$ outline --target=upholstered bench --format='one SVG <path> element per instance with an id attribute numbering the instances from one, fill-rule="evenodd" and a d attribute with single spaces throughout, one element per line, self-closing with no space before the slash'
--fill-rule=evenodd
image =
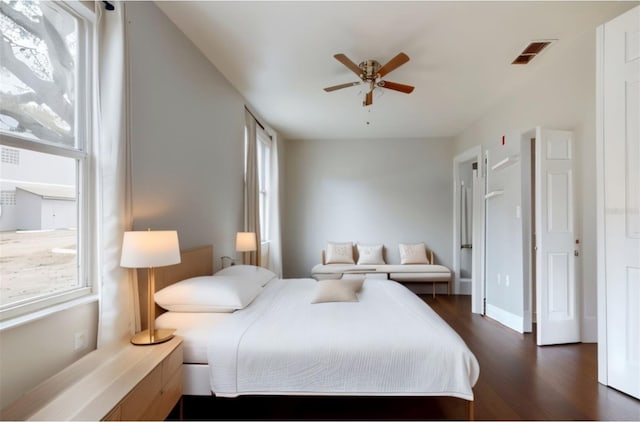
<path id="1" fill-rule="evenodd" d="M 383 276 L 388 279 L 403 283 L 431 283 L 433 295 L 435 298 L 435 286 L 439 283 L 447 283 L 447 293 L 451 294 L 451 273 L 450 269 L 444 266 L 435 264 L 432 250 L 428 252 L 428 264 L 367 264 L 345 263 L 326 263 L 326 254 L 324 250 L 322 252 L 322 263 L 314 266 L 311 271 L 312 277 L 318 280 L 327 279 L 333 279 L 350 278 L 357 275 L 372 276 Z M 354 248 L 355 262 L 359 261 L 357 257 L 357 249 Z"/>

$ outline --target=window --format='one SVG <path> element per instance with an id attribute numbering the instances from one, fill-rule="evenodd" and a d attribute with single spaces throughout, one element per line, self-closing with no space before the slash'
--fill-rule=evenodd
<path id="1" fill-rule="evenodd" d="M 3 40 L 0 67 L 0 136 L 2 163 L 0 170 L 1 211 L 0 216 L 0 261 L 2 265 L 2 281 L 0 285 L 0 319 L 6 319 L 91 293 L 88 279 L 86 246 L 89 239 L 89 204 L 87 190 L 90 173 L 91 108 L 92 14 L 83 5 L 71 6 L 62 2 L 0 0 L 0 28 Z"/>
<path id="2" fill-rule="evenodd" d="M 8 148 L 2 147 L 1 150 L 1 162 L 4 164 L 11 164 L 18 165 L 19 163 L 19 150 L 18 150 L 14 148 Z"/>
<path id="3" fill-rule="evenodd" d="M 269 220 L 270 181 L 271 161 L 271 140 L 264 130 L 258 128 L 257 133 L 257 154 L 258 174 L 259 196 L 260 230 L 260 238 L 263 243 L 270 241 Z"/>

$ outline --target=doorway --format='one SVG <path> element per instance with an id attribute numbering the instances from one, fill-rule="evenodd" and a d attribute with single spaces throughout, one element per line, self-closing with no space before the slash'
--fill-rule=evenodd
<path id="1" fill-rule="evenodd" d="M 453 245 L 454 281 L 453 288 L 454 294 L 472 295 L 473 299 L 476 295 L 472 292 L 481 289 L 482 278 L 481 271 L 483 233 L 484 227 L 483 209 L 484 185 L 482 171 L 482 151 L 480 146 L 476 146 L 455 157 L 453 164 L 454 175 L 453 203 L 454 207 L 453 220 Z M 472 312 L 481 313 L 482 297 L 477 304 L 472 300 Z"/>
<path id="2" fill-rule="evenodd" d="M 579 278 L 577 274 L 579 266 L 579 241 L 576 235 L 574 214 L 573 147 L 573 135 L 571 131 L 553 130 L 538 127 L 521 134 L 522 216 L 522 244 L 523 308 L 522 331 L 531 332 L 535 320 L 537 345 L 569 343 L 580 341 Z"/>

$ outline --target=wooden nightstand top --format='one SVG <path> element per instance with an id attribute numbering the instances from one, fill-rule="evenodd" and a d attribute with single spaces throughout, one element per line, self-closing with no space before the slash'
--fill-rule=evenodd
<path id="1" fill-rule="evenodd" d="M 177 348 L 182 344 L 182 337 L 175 337 L 167 342 L 149 346 L 135 346 L 127 342 L 103 348 L 93 351 L 30 391 L 1 412 L 2 419 L 7 420 L 101 420 L 130 393 L 136 386 L 141 381 L 157 367 Z"/>

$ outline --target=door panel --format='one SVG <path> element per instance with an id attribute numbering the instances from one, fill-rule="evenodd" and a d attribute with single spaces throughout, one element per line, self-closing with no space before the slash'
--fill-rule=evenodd
<path id="1" fill-rule="evenodd" d="M 561 173 L 557 172 L 549 172 L 547 175 L 547 201 L 548 206 L 547 211 L 547 233 L 566 233 L 571 231 L 572 223 L 572 217 L 570 211 L 570 203 L 566 200 L 571 194 L 571 171 Z"/>
<path id="2" fill-rule="evenodd" d="M 604 315 L 606 319 L 606 362 L 607 384 L 640 399 L 640 142 L 640 6 L 623 15 L 604 25 L 602 84 L 604 91 L 602 107 L 602 130 L 604 196 L 604 282 L 606 304 Z"/>
<path id="3" fill-rule="evenodd" d="M 570 263 L 572 259 L 567 253 L 548 253 L 549 273 L 549 319 L 558 321 L 572 318 L 573 314 L 571 307 L 571 287 L 567 280 L 571 280 L 570 267 Z"/>
<path id="4" fill-rule="evenodd" d="M 538 188 L 536 192 L 536 244 L 537 248 L 536 263 L 537 319 L 537 345 L 544 345 L 576 342 L 580 341 L 580 322 L 577 311 L 578 302 L 575 273 L 576 259 L 574 255 L 574 217 L 573 162 L 572 158 L 573 140 L 572 132 L 541 129 L 536 130 L 536 156 L 541 158 L 536 161 L 536 184 Z"/>

